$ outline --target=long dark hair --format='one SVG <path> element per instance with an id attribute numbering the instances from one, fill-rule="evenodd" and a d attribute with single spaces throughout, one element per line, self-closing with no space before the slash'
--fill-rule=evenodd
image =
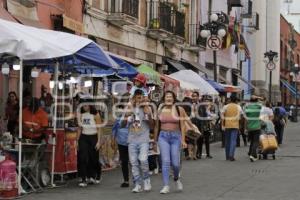
<path id="1" fill-rule="evenodd" d="M 6 101 L 7 105 L 11 103 L 10 98 L 11 95 L 14 95 L 16 99 L 16 102 L 19 103 L 19 100 L 17 96 L 16 92 L 12 91 L 8 93 L 7 103 Z"/>
<path id="2" fill-rule="evenodd" d="M 39 101 L 37 98 L 32 98 L 31 100 L 28 108 L 33 114 L 37 112 L 40 106 Z"/>
<path id="3" fill-rule="evenodd" d="M 81 99 L 80 102 L 80 104 L 83 104 L 84 103 L 89 106 L 90 112 L 89 110 L 90 114 L 97 115 L 98 111 L 97 111 L 95 106 L 94 105 L 93 106 L 94 102 L 92 99 Z M 83 107 L 82 105 L 81 107 L 81 113 L 85 113 L 86 112 Z"/>

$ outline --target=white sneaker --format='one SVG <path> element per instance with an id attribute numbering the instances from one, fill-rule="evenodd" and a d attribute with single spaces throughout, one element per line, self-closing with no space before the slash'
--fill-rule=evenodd
<path id="1" fill-rule="evenodd" d="M 142 186 L 138 184 L 136 184 L 134 188 L 132 190 L 133 193 L 138 193 L 142 192 Z"/>
<path id="2" fill-rule="evenodd" d="M 258 159 L 252 156 L 249 157 L 251 162 L 254 162 L 258 160 Z"/>
<path id="3" fill-rule="evenodd" d="M 80 187 L 87 187 L 87 183 L 85 182 L 81 182 L 77 185 Z"/>
<path id="4" fill-rule="evenodd" d="M 149 178 L 145 180 L 144 181 L 144 191 L 147 191 L 145 192 L 150 191 L 151 191 L 152 188 L 150 178 Z"/>
<path id="5" fill-rule="evenodd" d="M 87 184 L 96 184 L 96 180 L 93 178 L 89 178 L 87 182 L 89 183 Z"/>
<path id="6" fill-rule="evenodd" d="M 177 190 L 178 191 L 182 191 L 183 189 L 183 184 L 182 183 L 179 179 L 176 181 L 175 182 Z"/>
<path id="7" fill-rule="evenodd" d="M 166 194 L 170 192 L 170 190 L 169 186 L 165 186 L 160 190 L 160 194 Z"/>
<path id="8" fill-rule="evenodd" d="M 98 178 L 95 179 L 95 184 L 100 184 L 102 180 L 102 177 Z"/>

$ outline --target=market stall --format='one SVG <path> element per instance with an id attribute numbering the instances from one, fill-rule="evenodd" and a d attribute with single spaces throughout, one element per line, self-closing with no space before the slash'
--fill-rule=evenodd
<path id="1" fill-rule="evenodd" d="M 198 90 L 199 91 L 201 95 L 208 95 L 217 96 L 219 93 L 206 81 L 198 74 L 195 72 L 191 70 L 181 70 L 179 71 L 169 75 L 169 77 L 170 77 L 179 81 L 180 81 L 181 88 L 182 87 L 186 86 L 186 87 Z"/>
<path id="2" fill-rule="evenodd" d="M 19 64 L 20 73 L 19 88 L 20 86 L 19 105 L 19 124 L 18 153 L 18 190 L 21 195 L 21 180 L 22 170 L 21 166 L 22 160 L 22 107 L 23 97 L 22 93 L 23 83 L 23 67 L 29 65 L 55 65 L 54 82 L 54 93 L 55 105 L 58 103 L 58 87 L 59 67 L 60 63 L 77 64 L 82 63 L 95 66 L 106 69 L 117 69 L 118 67 L 112 60 L 100 47 L 89 39 L 70 34 L 48 30 L 33 28 L 10 22 L 4 20 L 0 20 L 0 26 L 1 30 L 0 35 L 0 52 L 1 56 L 0 61 L 2 64 L 7 63 L 10 65 L 15 64 Z M 53 182 L 55 151 L 56 142 L 55 138 L 57 134 L 57 106 L 54 105 L 53 122 L 53 132 L 51 136 L 53 145 L 52 155 L 52 186 Z"/>

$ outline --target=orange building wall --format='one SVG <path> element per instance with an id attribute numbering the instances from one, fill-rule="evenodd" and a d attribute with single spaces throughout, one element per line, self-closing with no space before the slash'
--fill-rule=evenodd
<path id="1" fill-rule="evenodd" d="M 280 23 L 280 37 L 282 44 L 280 51 L 280 72 L 281 78 L 283 78 L 288 81 L 291 85 L 294 85 L 292 78 L 290 75 L 290 70 L 286 68 L 286 59 L 289 59 L 289 55 L 288 51 L 289 49 L 289 45 L 288 40 L 289 42 L 291 32 L 289 23 L 288 22 L 283 16 L 281 16 Z M 295 103 L 295 98 L 293 94 L 285 87 L 281 88 L 282 99 L 284 104 L 291 104 Z M 294 63 L 296 63 L 300 65 L 299 60 L 298 62 L 297 57 L 298 55 L 300 59 L 300 35 L 298 32 L 294 31 L 294 38 L 297 42 L 298 46 L 293 50 L 294 59 Z M 285 57 L 285 46 L 287 46 L 287 54 Z M 298 90 L 300 89 L 299 86 L 299 82 L 298 85 Z"/>

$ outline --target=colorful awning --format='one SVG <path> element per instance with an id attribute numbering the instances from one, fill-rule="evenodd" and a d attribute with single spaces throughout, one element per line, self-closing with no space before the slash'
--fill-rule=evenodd
<path id="1" fill-rule="evenodd" d="M 148 66 L 144 64 L 143 64 L 141 65 L 137 68 L 137 70 L 138 72 L 144 74 L 147 78 L 147 84 L 161 85 L 161 83 L 160 74 L 149 66 Z"/>

